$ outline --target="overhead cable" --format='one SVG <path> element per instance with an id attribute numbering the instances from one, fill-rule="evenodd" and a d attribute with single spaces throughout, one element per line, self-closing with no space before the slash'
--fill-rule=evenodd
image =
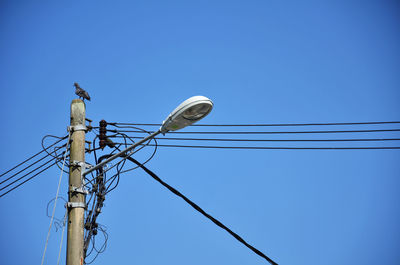
<path id="1" fill-rule="evenodd" d="M 266 149 L 267 150 L 365 150 L 372 149 L 370 150 L 389 149 L 400 149 L 400 147 L 268 147 L 246 146 L 223 146 L 189 145 L 175 145 L 161 144 L 156 145 L 159 147 L 163 147 L 186 148 L 199 148 L 222 149 L 235 149 L 262 150 Z M 153 144 L 148 144 L 148 146 L 153 146 Z"/>
<path id="2" fill-rule="evenodd" d="M 59 140 L 42 150 L 35 154 L 30 157 L 22 162 L 18 164 L 12 168 L 5 172 L 0 175 L 0 177 L 1 177 L 18 167 L 30 160 L 42 153 L 44 152 L 51 147 L 63 140 L 67 138 L 67 136 L 66 136 L 64 137 L 63 137 Z"/>
<path id="3" fill-rule="evenodd" d="M 58 162 L 56 161 L 40 171 L 34 175 L 20 183 L 16 186 L 13 187 L 9 190 L 0 195 L 0 198 L 17 188 L 22 185 L 28 181 L 32 179 L 41 173 L 53 166 Z M 51 160 L 53 161 L 56 159 Z"/>
<path id="4" fill-rule="evenodd" d="M 277 263 L 260 251 L 248 243 L 241 237 L 219 221 L 206 212 L 196 204 L 189 199 L 177 190 L 162 180 L 154 173 L 135 159 L 127 155 L 126 158 L 137 165 L 141 168 L 153 178 L 169 190 L 176 195 L 181 198 L 196 210 L 199 212 L 218 226 L 226 231 L 241 243 L 250 249 L 255 253 L 265 259 L 270 263 L 274 265 L 277 265 Z"/>
<path id="5" fill-rule="evenodd" d="M 154 138 L 158 140 L 189 141 L 211 141 L 234 142 L 339 142 L 343 141 L 345 142 L 349 142 L 356 141 L 354 142 L 363 141 L 400 141 L 400 138 L 362 138 L 352 139 L 354 138 L 346 139 L 243 139 L 221 138 L 193 138 L 173 137 L 158 137 Z M 144 137 L 130 136 L 128 138 L 137 139 L 141 139 Z M 119 138 L 123 136 L 113 136 Z"/>
<path id="6" fill-rule="evenodd" d="M 386 124 L 400 124 L 400 121 L 373 121 L 371 122 L 343 122 L 321 123 L 280 123 L 282 124 L 277 123 L 267 124 L 194 124 L 190 126 L 209 127 L 269 127 L 292 126 L 320 126 L 343 125 L 363 125 Z M 119 123 L 115 122 L 113 123 L 107 123 L 110 125 L 123 125 L 144 126 L 160 126 L 163 124 L 155 123 Z"/>
<path id="7" fill-rule="evenodd" d="M 322 130 L 300 131 L 173 131 L 167 132 L 170 134 L 309 134 L 342 133 L 364 133 L 387 132 L 396 132 L 400 131 L 400 129 L 370 129 L 368 130 L 328 130 L 320 131 Z M 143 133 L 142 131 L 136 130 L 118 130 L 118 132 L 129 133 Z M 107 130 L 113 132 L 117 132 L 117 130 Z M 150 132 L 153 133 L 153 131 Z"/>
<path id="8" fill-rule="evenodd" d="M 22 169 L 16 173 L 15 173 L 6 179 L 0 182 L 0 185 L 16 176 L 27 169 L 38 163 L 49 156 L 50 156 L 54 157 L 51 159 L 57 159 L 57 157 L 52 156 L 52 153 L 54 153 L 58 150 L 54 150 L 53 152 L 49 153 L 38 160 L 37 160 L 31 164 Z M 30 174 L 32 172 L 31 170 Z"/>
<path id="9" fill-rule="evenodd" d="M 45 162 L 39 166 L 27 173 L 21 177 L 20 177 L 12 182 L 1 188 L 0 187 L 0 191 L 3 190 L 13 184 L 25 177 L 37 170 L 53 161 L 57 159 L 53 158 L 51 158 L 51 159 Z M 4 182 L 3 180 L 2 184 Z M 56 161 L 55 163 L 57 163 Z"/>

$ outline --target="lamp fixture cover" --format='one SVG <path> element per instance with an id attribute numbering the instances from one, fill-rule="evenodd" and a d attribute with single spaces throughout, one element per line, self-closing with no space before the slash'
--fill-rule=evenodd
<path id="1" fill-rule="evenodd" d="M 202 96 L 193 96 L 183 102 L 164 120 L 160 130 L 163 134 L 169 131 L 175 131 L 181 129 L 194 123 L 208 115 L 211 111 L 213 107 L 213 102 L 206 97 Z"/>

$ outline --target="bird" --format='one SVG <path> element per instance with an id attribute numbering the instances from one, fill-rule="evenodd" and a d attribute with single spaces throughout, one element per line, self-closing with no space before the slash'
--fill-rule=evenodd
<path id="1" fill-rule="evenodd" d="M 89 102 L 91 98 L 90 97 L 87 91 L 86 91 L 80 87 L 78 83 L 75 82 L 74 85 L 76 89 L 75 90 L 75 94 L 79 96 L 80 98 L 89 100 Z"/>

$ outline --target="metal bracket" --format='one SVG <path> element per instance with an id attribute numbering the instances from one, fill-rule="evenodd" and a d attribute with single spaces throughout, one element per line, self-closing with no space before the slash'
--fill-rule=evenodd
<path id="1" fill-rule="evenodd" d="M 84 168 L 89 168 L 92 166 L 89 164 L 81 161 L 73 160 L 71 164 L 73 166 L 80 166 Z"/>
<path id="2" fill-rule="evenodd" d="M 86 172 L 87 167 L 88 168 L 94 167 L 93 166 L 87 163 L 80 161 L 78 161 L 74 160 L 70 165 L 75 167 L 80 166 L 81 168 L 81 174 L 83 177 L 85 170 Z"/>
<path id="3" fill-rule="evenodd" d="M 86 204 L 83 202 L 67 202 L 66 205 L 67 208 L 82 208 L 86 209 Z"/>
<path id="4" fill-rule="evenodd" d="M 79 125 L 72 126 L 68 126 L 67 130 L 71 132 L 79 131 L 83 131 L 87 132 L 87 130 L 88 130 L 86 126 L 82 124 L 77 124 Z"/>
<path id="5" fill-rule="evenodd" d="M 82 187 L 76 187 L 72 186 L 69 191 L 71 192 L 84 194 L 88 195 L 90 193 L 87 190 Z"/>
<path id="6" fill-rule="evenodd" d="M 89 168 L 93 167 L 93 166 L 87 163 L 81 161 L 77 161 L 75 160 L 71 162 L 70 166 L 77 167 L 81 167 L 80 174 L 81 172 L 81 180 L 82 186 L 80 187 L 71 187 L 70 192 L 75 192 L 85 194 L 89 194 L 89 192 L 84 188 L 85 182 L 84 174 L 87 168 Z"/>

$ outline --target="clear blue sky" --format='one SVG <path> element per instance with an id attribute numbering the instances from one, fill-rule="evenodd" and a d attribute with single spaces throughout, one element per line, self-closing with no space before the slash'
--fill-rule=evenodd
<path id="1" fill-rule="evenodd" d="M 400 120 L 400 4 L 395 1 L 246 1 L 9 1 L 0 2 L 0 85 L 3 97 L 1 108 L 2 113 L 0 167 L 3 172 L 41 149 L 40 140 L 45 134 L 64 135 L 69 124 L 69 104 L 75 97 L 72 82 L 79 82 L 91 95 L 92 101 L 87 103 L 87 117 L 97 122 L 103 118 L 108 121 L 158 123 L 183 100 L 194 95 L 204 95 L 214 100 L 215 110 L 202 122 L 211 124 L 342 122 L 383 121 Z M 177 149 L 160 148 L 148 167 L 280 264 L 304 264 L 327 265 L 374 264 L 397 265 L 400 259 L 400 174 L 400 150 L 377 150 L 327 151 Z M 107 197 L 99 222 L 107 227 L 109 237 L 107 250 L 93 264 L 175 264 L 240 264 L 268 264 L 139 170 L 122 175 L 118 188 Z M 60 171 L 53 168 L 0 199 L 2 234 L 0 238 L 1 264 L 40 264 L 49 223 L 45 210 L 47 202 L 55 196 Z M 55 264 L 57 260 L 60 232 L 52 229 L 45 264 Z M 61 195 L 66 196 L 67 178 L 64 174 Z M 62 217 L 64 210 L 60 202 L 56 217 Z M 367 143 L 381 147 L 386 143 Z M 385 137 L 397 137 L 388 132 Z M 62 262 L 66 262 L 64 248 Z M 395 142 L 385 145 L 400 146 Z"/>

